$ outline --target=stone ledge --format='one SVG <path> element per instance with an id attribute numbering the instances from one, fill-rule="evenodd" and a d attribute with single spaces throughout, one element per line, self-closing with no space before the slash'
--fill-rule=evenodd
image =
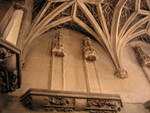
<path id="1" fill-rule="evenodd" d="M 32 110 L 41 111 L 63 111 L 67 112 L 76 111 L 88 111 L 91 113 L 116 113 L 119 111 L 120 111 L 123 106 L 119 95 L 104 94 L 94 93 L 73 92 L 65 91 L 57 91 L 51 90 L 53 91 L 48 90 L 34 89 L 29 89 L 25 94 L 21 96 L 21 103 L 26 107 Z"/>

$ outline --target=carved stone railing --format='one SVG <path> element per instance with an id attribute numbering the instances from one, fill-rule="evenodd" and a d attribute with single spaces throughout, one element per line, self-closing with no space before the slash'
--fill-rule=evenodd
<path id="1" fill-rule="evenodd" d="M 61 36 L 60 31 L 55 37 L 53 41 L 52 54 L 58 57 L 64 57 L 65 55 L 64 49 L 64 45 L 62 41 L 62 34 Z"/>
<path id="2" fill-rule="evenodd" d="M 90 38 L 86 37 L 83 41 L 83 47 L 84 45 L 83 50 L 83 56 L 86 60 L 91 61 L 95 61 L 96 59 L 96 53 L 94 49 L 91 44 Z"/>
<path id="3" fill-rule="evenodd" d="M 145 108 L 149 110 L 150 112 L 150 100 L 144 103 Z"/>
<path id="4" fill-rule="evenodd" d="M 133 48 L 137 56 L 137 59 L 141 65 L 141 66 L 145 66 L 150 67 L 150 56 L 142 50 L 140 46 L 137 45 Z"/>
<path id="5" fill-rule="evenodd" d="M 1 39 L 0 40 L 0 92 L 4 92 L 5 93 L 14 91 L 18 88 L 20 88 L 21 82 L 21 78 L 20 61 L 20 50 L 14 46 L 7 42 Z"/>
<path id="6" fill-rule="evenodd" d="M 122 106 L 123 108 L 122 103 L 120 97 L 117 95 L 100 94 L 96 93 L 85 93 L 62 91 L 52 91 L 36 89 L 30 89 L 22 96 L 21 97 L 21 103 L 26 107 L 32 110 L 37 110 L 50 111 L 62 111 L 66 112 L 77 111 L 89 111 L 89 113 L 116 113 L 121 110 Z"/>

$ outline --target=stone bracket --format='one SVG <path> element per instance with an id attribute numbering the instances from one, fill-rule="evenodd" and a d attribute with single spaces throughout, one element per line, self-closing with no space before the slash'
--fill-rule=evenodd
<path id="1" fill-rule="evenodd" d="M 6 93 L 14 91 L 19 88 L 20 88 L 21 84 L 21 76 L 20 55 L 21 51 L 13 45 L 6 41 L 2 39 L 0 39 L 0 92 Z"/>
<path id="2" fill-rule="evenodd" d="M 121 110 L 121 109 L 123 106 L 119 95 L 113 95 L 94 93 L 87 93 L 62 91 L 58 91 L 50 90 L 52 91 L 47 90 L 33 89 L 29 89 L 25 94 L 21 96 L 21 103 L 26 107 L 32 110 L 36 110 L 51 111 L 62 111 L 66 112 L 77 111 L 88 111 L 91 113 L 116 113 Z"/>

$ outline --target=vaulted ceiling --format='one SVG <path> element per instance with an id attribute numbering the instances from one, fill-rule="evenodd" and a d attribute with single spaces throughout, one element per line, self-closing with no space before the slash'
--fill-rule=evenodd
<path id="1" fill-rule="evenodd" d="M 41 35 L 46 32 L 52 30 L 60 28 L 67 28 L 75 30 L 84 34 L 96 40 L 106 49 L 110 56 L 117 70 L 125 73 L 119 77 L 122 78 L 126 78 L 127 74 L 122 65 L 121 60 L 121 54 L 127 43 L 137 38 L 145 37 L 150 38 L 150 0 L 49 0 L 45 1 L 39 0 L 35 0 L 34 4 L 35 4 L 33 16 L 33 20 L 29 34 L 24 43 L 23 52 L 24 57 L 28 49 L 29 45 Z M 44 3 L 43 7 L 40 6 Z"/>

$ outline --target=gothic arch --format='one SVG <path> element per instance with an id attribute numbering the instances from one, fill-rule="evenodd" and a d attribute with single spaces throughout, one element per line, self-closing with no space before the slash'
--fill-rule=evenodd
<path id="1" fill-rule="evenodd" d="M 51 30 L 68 26 L 70 26 L 77 31 L 76 26 L 79 26 L 85 34 L 89 34 L 97 40 L 108 52 L 115 66 L 117 71 L 115 72 L 119 73 L 118 77 L 121 78 L 125 78 L 127 77 L 127 73 L 123 68 L 123 66 L 121 60 L 121 55 L 124 48 L 127 43 L 142 34 L 150 34 L 150 26 L 149 28 L 150 22 L 150 5 L 149 0 L 94 0 L 96 1 L 90 0 L 48 0 L 50 1 L 46 1 L 45 5 L 43 7 L 39 12 L 33 22 L 31 26 L 30 31 L 22 46 L 23 52 L 23 58 L 25 58 L 29 45 L 31 44 L 33 40 L 37 38 L 44 33 L 50 30 Z M 81 32 L 80 29 L 79 32 Z"/>

